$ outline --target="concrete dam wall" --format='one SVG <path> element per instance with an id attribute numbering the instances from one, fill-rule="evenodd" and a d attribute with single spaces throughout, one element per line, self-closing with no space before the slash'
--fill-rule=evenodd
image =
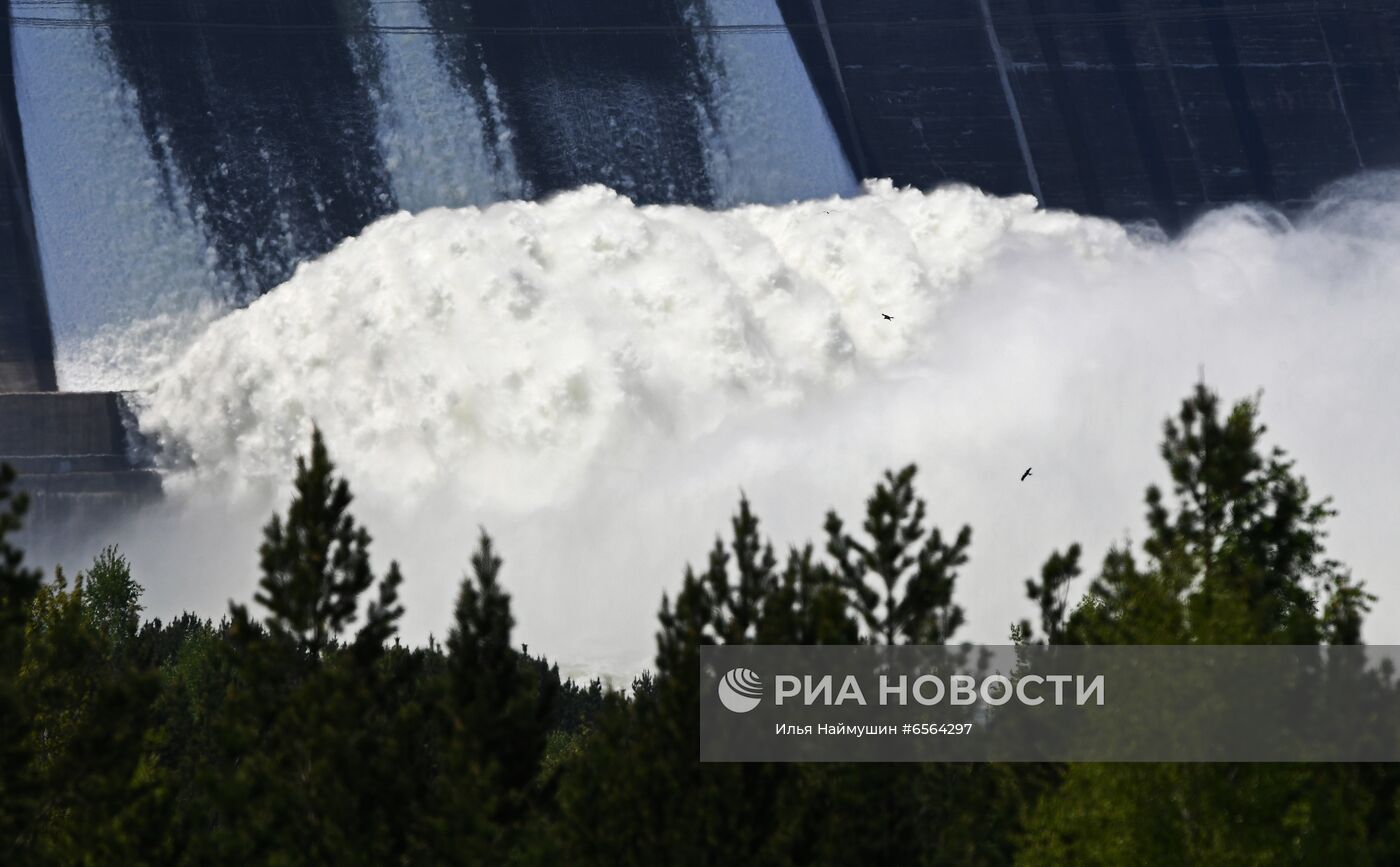
<path id="1" fill-rule="evenodd" d="M 10 41 L 10 35 L 7 31 L 0 40 L 0 392 L 23 391 L 53 391 L 56 387 L 52 338 L 31 208 L 25 156 L 16 97 Z"/>
<path id="2" fill-rule="evenodd" d="M 1154 219 L 1172 229 L 1209 206 L 1251 200 L 1290 206 L 1307 202 L 1322 184 L 1360 170 L 1400 164 L 1400 87 L 1397 78 L 1400 7 L 1393 3 L 1281 0 L 947 0 L 779 0 L 847 152 L 863 175 L 921 187 L 962 180 L 994 193 L 1033 193 L 1045 205 L 1124 219 Z"/>
<path id="3" fill-rule="evenodd" d="M 1177 228 L 1206 208 L 1250 199 L 1290 207 L 1307 202 L 1322 185 L 1360 170 L 1400 166 L 1400 7 L 1375 0 L 616 0 L 91 0 L 82 3 L 18 4 L 0 0 L 10 28 L 0 43 L 0 392 L 24 393 L 0 403 L 0 459 L 21 465 L 30 490 L 43 493 L 42 521 L 84 512 L 81 502 L 127 504 L 156 490 L 149 471 L 130 468 L 118 391 L 142 387 L 150 370 L 112 352 L 111 331 L 234 309 L 284 281 L 294 270 L 390 212 L 537 198 L 584 184 L 605 184 L 638 202 L 720 207 L 855 194 L 861 177 L 926 188 L 959 181 L 999 194 L 1031 193 L 1044 205 Z M 100 432 L 98 446 L 72 439 L 69 430 Z"/>

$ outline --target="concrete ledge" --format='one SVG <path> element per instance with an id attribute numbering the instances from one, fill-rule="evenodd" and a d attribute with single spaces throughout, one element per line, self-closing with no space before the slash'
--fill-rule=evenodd
<path id="1" fill-rule="evenodd" d="M 126 455 L 64 455 L 21 457 L 7 457 L 0 460 L 13 468 L 20 476 L 104 472 L 124 472 L 133 469 Z"/>
<path id="2" fill-rule="evenodd" d="M 32 457 L 106 455 L 127 455 L 127 435 L 121 419 L 120 395 L 113 393 L 31 393 L 0 394 L 0 459 Z"/>
<path id="3" fill-rule="evenodd" d="M 31 563 L 48 566 L 61 562 L 80 569 L 101 545 L 122 542 L 124 524 L 162 496 L 159 474 L 149 470 L 127 470 L 115 472 L 80 472 L 41 474 L 20 474 L 15 487 L 28 496 L 29 504 L 23 527 L 15 540 Z"/>
<path id="4" fill-rule="evenodd" d="M 16 488 L 29 496 L 30 507 L 17 542 L 41 560 L 78 555 L 88 543 L 118 541 L 108 537 L 126 519 L 161 496 L 161 477 L 152 469 L 133 467 L 128 456 L 129 436 L 123 421 L 122 397 L 115 393 L 30 393 L 0 394 L 0 463 L 11 465 L 17 472 Z"/>
<path id="5" fill-rule="evenodd" d="M 162 492 L 159 474 L 149 470 L 129 470 L 94 472 L 77 472 L 42 474 L 17 474 L 16 488 L 27 493 L 35 503 L 45 498 L 51 498 L 105 494 L 134 497 L 138 499 L 157 496 Z"/>

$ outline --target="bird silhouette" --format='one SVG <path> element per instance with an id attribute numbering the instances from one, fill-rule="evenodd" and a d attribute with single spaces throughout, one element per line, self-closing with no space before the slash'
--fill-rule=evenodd
<path id="1" fill-rule="evenodd" d="M 883 314 L 881 314 L 884 319 L 889 321 L 893 321 L 893 317 L 887 314 L 881 313 Z"/>
<path id="2" fill-rule="evenodd" d="M 1027 477 L 1031 475 L 1031 468 L 1028 467 L 1021 477 L 1021 481 L 1024 481 Z"/>

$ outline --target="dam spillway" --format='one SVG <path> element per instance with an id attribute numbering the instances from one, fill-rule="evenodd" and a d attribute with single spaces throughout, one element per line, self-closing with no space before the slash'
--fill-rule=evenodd
<path id="1" fill-rule="evenodd" d="M 522 0 L 104 0 L 50 5 L 0 0 L 9 23 L 0 81 L 0 391 L 25 392 L 4 411 L 93 429 L 108 423 L 118 390 L 142 387 L 150 366 L 114 354 L 109 331 L 157 320 L 209 317 L 247 303 L 372 222 L 393 212 L 539 198 L 586 184 L 605 184 L 637 202 L 717 208 L 854 194 L 862 177 L 922 188 L 964 182 L 997 194 L 1032 194 L 1043 206 L 1179 228 L 1207 208 L 1242 201 L 1304 206 L 1323 185 L 1357 171 L 1400 166 L 1400 11 L 1383 3 L 1204 0 L 631 0 L 602 5 Z M 117 440 L 108 441 L 103 474 L 68 478 L 85 453 L 10 447 L 45 491 L 149 489 L 147 480 L 114 480 Z M 60 390 L 102 396 L 60 408 L 48 394 Z M 159 363 L 179 346 L 151 352 Z"/>

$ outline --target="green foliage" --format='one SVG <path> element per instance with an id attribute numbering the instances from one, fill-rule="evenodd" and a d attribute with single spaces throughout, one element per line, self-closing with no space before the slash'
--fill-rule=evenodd
<path id="1" fill-rule="evenodd" d="M 348 510 L 352 499 L 347 481 L 336 478 L 320 432 L 313 431 L 310 459 L 298 457 L 295 491 L 285 522 L 276 515 L 267 527 L 260 553 L 263 575 L 255 601 L 267 608 L 270 615 L 264 626 L 275 636 L 292 638 L 304 652 L 316 657 L 355 620 L 360 597 L 375 581 L 368 558 L 369 534 L 356 524 Z M 393 623 L 402 612 L 397 606 L 396 590 L 401 579 L 395 566 L 380 586 L 380 599 L 371 606 L 364 641 L 371 645 L 380 644 L 394 632 Z"/>
<path id="2" fill-rule="evenodd" d="M 827 518 L 828 549 L 842 583 L 851 594 L 852 603 L 869 633 L 887 643 L 941 644 L 947 641 L 964 621 L 964 611 L 951 601 L 959 566 L 965 564 L 971 539 L 971 527 L 964 526 L 950 544 L 936 527 L 929 532 L 924 526 L 926 504 L 914 494 L 915 467 L 910 465 L 897 474 L 889 472 L 868 501 L 864 529 L 870 539 L 864 542 L 844 533 L 842 520 L 832 511 Z M 927 532 L 927 541 L 919 545 Z"/>
<path id="3" fill-rule="evenodd" d="M 23 840 L 29 831 L 40 792 L 32 772 L 30 747 L 31 713 L 21 694 L 19 678 L 24 658 L 30 606 L 40 587 L 41 577 L 37 571 L 24 568 L 21 552 L 11 544 L 10 537 L 20 530 L 27 507 L 27 497 L 13 492 L 14 472 L 8 465 L 0 464 L 0 863 L 17 863 Z"/>
<path id="4" fill-rule="evenodd" d="M 490 538 L 483 533 L 472 561 L 474 580 L 464 580 L 460 590 L 453 625 L 448 640 L 449 699 L 453 726 L 467 764 L 498 781 L 505 791 L 519 793 L 530 783 L 543 750 L 556 687 L 541 691 L 530 668 L 523 666 L 509 639 L 514 623 L 508 596 L 498 582 L 502 560 L 496 555 Z"/>
<path id="5" fill-rule="evenodd" d="M 1052 644 L 1065 643 L 1066 606 L 1071 584 L 1082 572 L 1079 562 L 1081 548 L 1077 543 L 1069 546 L 1063 554 L 1055 550 L 1042 567 L 1040 580 L 1027 579 L 1025 583 L 1028 598 L 1037 604 L 1040 615 L 1040 624 L 1045 643 Z M 1033 632 L 1029 621 L 1022 621 L 1014 635 L 1020 640 L 1027 640 Z"/>
<path id="6" fill-rule="evenodd" d="M 745 497 L 740 502 L 728 544 L 717 540 L 702 574 L 688 569 L 674 603 L 663 599 L 655 675 L 637 681 L 632 702 L 616 701 L 605 707 L 587 743 L 565 768 L 560 791 L 564 848 L 577 864 L 865 863 L 1006 864 L 1012 847 L 1010 833 L 985 834 L 988 822 L 1006 830 L 1017 825 L 1027 794 L 1039 786 L 1033 775 L 987 766 L 699 765 L 699 647 L 711 644 L 855 643 L 864 639 L 889 642 L 942 640 L 952 635 L 963 618 L 952 597 L 957 568 L 965 563 L 971 534 L 965 527 L 951 544 L 925 526 L 925 504 L 913 493 L 913 467 L 886 476 L 867 503 L 866 540 L 849 536 L 835 513 L 827 517 L 829 562 L 817 559 L 810 545 L 791 550 L 782 568 Z"/>
<path id="7" fill-rule="evenodd" d="M 498 581 L 502 562 L 484 531 L 472 560 L 473 575 L 462 582 L 448 643 L 447 674 L 440 706 L 447 735 L 442 768 L 425 813 L 422 853 L 427 863 L 450 864 L 506 863 L 530 850 L 540 857 L 541 836 L 530 832 L 544 794 L 540 778 L 559 681 L 541 676 L 538 667 L 526 664 L 511 645 L 512 616 L 508 597 Z"/>
<path id="8" fill-rule="evenodd" d="M 1264 452 L 1257 400 L 1243 400 L 1222 416 L 1217 396 L 1200 385 L 1165 426 L 1162 453 L 1172 480 L 1172 498 L 1153 485 L 1146 493 L 1148 530 L 1141 561 L 1126 546 L 1110 550 L 1084 602 L 1070 615 L 1065 628 L 1058 590 L 1077 574 L 1078 546 L 1046 562 L 1040 583 L 1027 582 L 1031 597 L 1041 602 L 1043 630 L 1053 643 L 1353 643 L 1359 639 L 1361 621 L 1373 598 L 1337 563 L 1324 555 L 1325 520 L 1333 515 L 1327 500 L 1316 501 L 1281 449 Z M 1075 765 L 1067 769 L 1063 784 L 1042 800 L 1030 820 L 1020 860 L 1028 864 L 1114 864 L 1129 860 L 1157 864 L 1231 864 L 1370 863 L 1388 843 L 1372 839 L 1367 827 L 1374 811 L 1394 813 L 1393 793 L 1374 799 L 1357 768 L 1335 767 Z"/>
<path id="9" fill-rule="evenodd" d="M 401 577 L 395 564 L 377 578 L 370 561 L 370 536 L 351 515 L 352 496 L 316 432 L 285 515 L 271 518 L 261 547 L 260 616 L 237 604 L 219 625 L 192 615 L 141 624 L 141 589 L 117 548 L 107 548 L 70 586 L 61 572 L 46 586 L 10 543 L 24 510 L 8 472 L 0 469 L 0 864 L 730 864 L 1400 864 L 1400 772 L 1388 766 L 702 765 L 698 762 L 699 651 L 712 644 L 940 643 L 952 640 L 965 615 L 953 597 L 971 545 L 967 526 L 950 538 L 929 525 L 912 466 L 879 480 L 856 534 L 834 512 L 825 518 L 824 543 L 775 552 L 746 496 L 700 570 L 686 568 L 678 592 L 661 598 L 654 670 L 636 678 L 628 696 L 561 679 L 558 667 L 511 644 L 514 625 L 500 557 L 483 531 L 462 583 L 446 643 L 408 649 L 397 641 Z M 1165 427 L 1162 453 L 1172 483 L 1147 491 L 1147 534 L 1140 547 L 1111 547 L 1077 603 L 1070 602 L 1084 568 L 1079 544 L 1053 552 L 1025 587 L 1036 617 L 1013 626 L 1013 640 L 1050 643 L 1354 643 L 1373 597 L 1324 551 L 1328 501 L 1315 499 L 1282 451 L 1263 449 L 1257 399 L 1223 412 L 1216 396 L 1200 386 Z"/>
<path id="10" fill-rule="evenodd" d="M 1351 643 L 1359 640 L 1360 623 L 1373 598 L 1335 561 L 1325 556 L 1325 521 L 1334 514 L 1327 499 L 1315 500 L 1282 449 L 1262 450 L 1263 425 L 1258 423 L 1258 399 L 1241 401 L 1222 418 L 1218 396 L 1199 384 L 1174 419 L 1166 421 L 1161 452 L 1172 480 L 1172 501 L 1153 485 L 1146 495 L 1149 535 L 1142 547 L 1147 560 L 1141 565 L 1126 547 L 1110 551 L 1090 592 L 1091 604 L 1078 610 L 1068 626 L 1068 640 L 1092 643 Z"/>
<path id="11" fill-rule="evenodd" d="M 99 554 L 90 568 L 81 577 L 83 587 L 82 600 L 84 615 L 90 627 L 105 643 L 113 656 L 124 653 L 135 637 L 140 626 L 140 614 L 142 607 L 139 601 L 143 591 L 131 576 L 129 563 L 118 551 L 117 546 L 108 546 Z"/>
<path id="12" fill-rule="evenodd" d="M 158 689 L 155 677 L 112 659 L 106 637 L 90 624 L 84 586 L 80 579 L 71 589 L 60 570 L 53 583 L 43 586 L 31 602 L 20 682 L 25 702 L 32 712 L 29 722 L 31 769 L 43 794 L 37 803 L 25 841 L 26 858 L 34 863 L 142 863 L 158 830 L 161 808 L 159 793 L 142 769 L 150 704 Z"/>
<path id="13" fill-rule="evenodd" d="M 1151 865 L 1262 865 L 1390 863 L 1377 857 L 1366 827 L 1374 798 L 1351 766 L 1188 765 L 1078 765 L 1071 768 L 1062 787 L 1041 803 L 1018 855 L 1019 863 L 1041 865 L 1112 865 L 1132 863 Z"/>
<path id="14" fill-rule="evenodd" d="M 415 709 L 387 705 L 395 685 L 387 681 L 386 646 L 403 611 L 396 600 L 401 577 L 395 565 L 378 584 L 378 596 L 366 606 L 365 623 L 342 652 L 348 628 L 357 618 L 362 596 L 377 583 L 369 561 L 369 535 L 348 512 L 352 499 L 347 482 L 337 478 L 320 434 L 313 434 L 310 459 L 298 459 L 293 498 L 285 520 L 275 516 L 267 526 L 261 552 L 263 574 L 256 600 L 269 611 L 266 620 L 257 623 L 243 606 L 234 606 L 224 649 L 228 674 L 227 690 L 212 719 L 211 753 L 196 783 L 216 819 L 213 831 L 203 836 L 201 856 L 222 863 L 385 863 L 404 850 L 408 817 L 402 812 L 413 800 L 393 797 L 403 786 L 415 789 L 420 784 L 401 775 L 410 766 L 392 751 L 415 743 L 402 723 L 417 716 Z M 200 654 L 198 644 L 181 653 Z"/>
<path id="15" fill-rule="evenodd" d="M 570 762 L 578 760 L 582 754 L 588 740 L 587 732 L 569 732 L 555 729 L 549 733 L 540 766 L 542 775 L 540 782 L 547 782 L 561 772 Z"/>

